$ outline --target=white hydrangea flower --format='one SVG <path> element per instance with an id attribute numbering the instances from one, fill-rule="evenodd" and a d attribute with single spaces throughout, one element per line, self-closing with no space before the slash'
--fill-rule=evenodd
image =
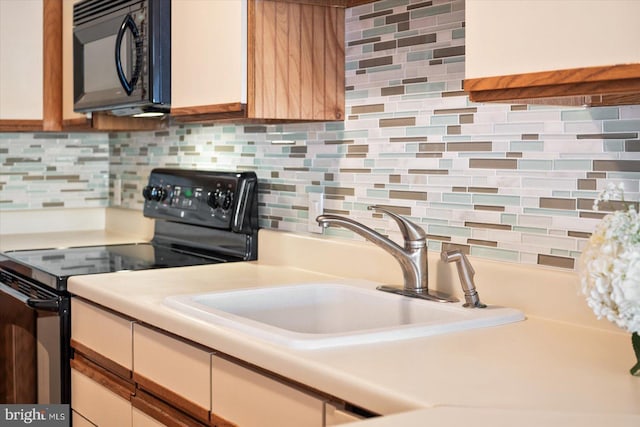
<path id="1" fill-rule="evenodd" d="M 605 318 L 627 331 L 640 333 L 640 216 L 633 205 L 628 205 L 628 209 L 607 214 L 597 226 L 580 258 L 579 268 L 582 290 L 589 306 L 599 318 Z M 621 185 L 611 184 L 600 194 L 598 200 L 603 201 L 619 198 L 623 200 L 624 190 Z M 597 200 L 593 208 L 597 211 Z"/>

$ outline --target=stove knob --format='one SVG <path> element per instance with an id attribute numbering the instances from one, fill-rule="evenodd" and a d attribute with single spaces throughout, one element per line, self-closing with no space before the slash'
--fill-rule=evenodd
<path id="1" fill-rule="evenodd" d="M 221 205 L 224 210 L 228 210 L 230 207 L 233 201 L 233 194 L 231 190 L 227 190 L 223 197 L 221 201 Z"/>
<path id="2" fill-rule="evenodd" d="M 215 209 L 219 207 L 218 196 L 219 198 L 220 191 L 221 190 L 217 189 L 213 192 L 209 192 L 207 198 L 207 203 L 211 208 Z"/>
<path id="3" fill-rule="evenodd" d="M 167 194 L 166 190 L 164 188 L 156 186 L 146 186 L 143 190 L 143 196 L 146 200 L 153 201 L 158 201 L 158 202 L 162 201 L 166 198 Z"/>

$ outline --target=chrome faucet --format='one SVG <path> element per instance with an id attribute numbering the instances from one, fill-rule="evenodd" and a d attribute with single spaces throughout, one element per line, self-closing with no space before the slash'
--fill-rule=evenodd
<path id="1" fill-rule="evenodd" d="M 474 277 L 475 271 L 468 260 L 465 254 L 456 248 L 455 250 L 443 250 L 441 253 L 441 257 L 442 261 L 447 263 L 454 262 L 456 263 L 460 282 L 464 292 L 465 300 L 464 307 L 473 308 L 484 308 L 487 306 L 480 302 L 479 296 L 476 289 L 473 277 Z"/>
<path id="2" fill-rule="evenodd" d="M 318 224 L 324 228 L 331 226 L 339 226 L 351 230 L 390 253 L 400 264 L 404 279 L 404 287 L 378 286 L 378 290 L 414 297 L 443 302 L 456 302 L 456 299 L 428 289 L 428 271 L 426 234 L 421 227 L 385 208 L 374 205 L 367 209 L 384 213 L 396 221 L 404 239 L 404 248 L 372 229 L 351 219 L 336 215 L 324 214 L 316 218 Z"/>

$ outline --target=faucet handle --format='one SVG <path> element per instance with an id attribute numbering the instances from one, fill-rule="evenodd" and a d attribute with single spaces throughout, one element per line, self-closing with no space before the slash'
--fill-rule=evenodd
<path id="1" fill-rule="evenodd" d="M 381 212 L 386 214 L 396 221 L 402 234 L 406 244 L 414 244 L 418 243 L 422 245 L 426 244 L 426 238 L 427 236 L 424 230 L 416 224 L 385 208 L 375 205 L 367 207 L 368 210 L 373 210 L 377 212 Z"/>

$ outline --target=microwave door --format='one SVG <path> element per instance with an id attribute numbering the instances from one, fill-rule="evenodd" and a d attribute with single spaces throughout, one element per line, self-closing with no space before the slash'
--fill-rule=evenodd
<path id="1" fill-rule="evenodd" d="M 74 33 L 74 75 L 75 111 L 94 111 L 98 109 L 109 109 L 127 102 L 135 102 L 141 96 L 138 82 L 141 78 L 142 46 L 140 31 L 130 14 L 120 14 L 95 24 L 87 23 L 81 28 L 76 28 Z"/>

